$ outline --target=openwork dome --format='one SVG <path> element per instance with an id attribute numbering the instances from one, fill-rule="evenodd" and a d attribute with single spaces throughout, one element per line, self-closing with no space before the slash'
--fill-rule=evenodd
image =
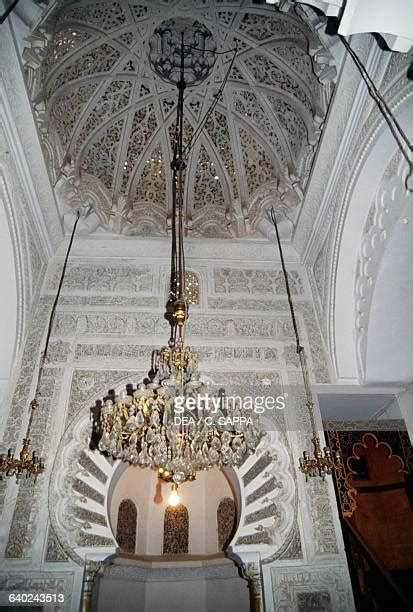
<path id="1" fill-rule="evenodd" d="M 171 216 L 170 167 L 177 94 L 170 62 L 175 52 L 171 41 L 185 24 L 185 40 L 223 53 L 219 55 L 206 54 L 204 64 L 199 65 L 199 52 L 187 50 L 186 67 L 188 78 L 185 102 L 185 140 L 187 144 L 215 97 L 233 58 L 232 48 L 238 51 L 221 99 L 189 152 L 185 177 L 186 208 L 185 217 L 186 230 L 193 235 L 221 237 L 239 236 L 257 232 L 269 201 L 288 210 L 292 224 L 297 216 L 332 89 L 331 79 L 336 71 L 329 65 L 331 57 L 306 21 L 294 10 L 278 12 L 271 6 L 251 3 L 192 0 L 91 1 L 63 2 L 33 36 L 32 51 L 26 54 L 30 86 L 62 214 L 70 226 L 70 217 L 80 206 L 83 218 L 82 232 L 106 231 L 131 235 L 162 235 L 167 232 Z"/>

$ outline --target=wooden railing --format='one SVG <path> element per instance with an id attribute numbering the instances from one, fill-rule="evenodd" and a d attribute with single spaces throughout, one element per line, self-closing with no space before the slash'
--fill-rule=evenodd
<path id="1" fill-rule="evenodd" d="M 413 604 L 395 581 L 389 572 L 373 552 L 361 534 L 348 519 L 341 517 L 342 529 L 353 587 L 355 601 L 358 612 L 413 612 Z"/>

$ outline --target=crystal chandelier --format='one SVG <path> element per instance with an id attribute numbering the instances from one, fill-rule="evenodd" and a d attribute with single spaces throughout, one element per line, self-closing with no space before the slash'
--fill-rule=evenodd
<path id="1" fill-rule="evenodd" d="M 314 403 L 309 380 L 309 376 L 304 348 L 301 344 L 300 341 L 288 278 L 276 219 L 275 210 L 271 208 L 271 219 L 274 225 L 276 234 L 282 268 L 294 331 L 296 339 L 296 351 L 299 357 L 306 396 L 306 406 L 309 412 L 312 432 L 312 441 L 314 448 L 314 455 L 312 458 L 307 451 L 303 451 L 303 456 L 299 458 L 299 470 L 306 476 L 306 480 L 310 477 L 314 477 L 318 475 L 324 479 L 326 474 L 331 475 L 333 470 L 342 468 L 340 453 L 338 451 L 333 455 L 327 446 L 322 450 L 319 436 L 315 425 L 314 414 Z"/>
<path id="2" fill-rule="evenodd" d="M 184 192 L 184 176 L 183 118 L 185 81 L 184 75 L 185 53 L 184 36 L 182 32 L 179 70 L 177 115 L 174 139 L 172 167 L 172 238 L 170 289 L 165 315 L 170 325 L 171 332 L 168 345 L 153 353 L 149 382 L 139 384 L 135 390 L 122 391 L 119 396 L 106 399 L 101 407 L 98 427 L 100 439 L 98 445 L 99 450 L 131 464 L 158 469 L 159 478 L 172 483 L 171 505 L 176 505 L 178 484 L 195 479 L 197 471 L 210 469 L 214 466 L 238 466 L 243 462 L 245 454 L 254 452 L 260 436 L 241 406 L 230 404 L 222 390 L 214 397 L 208 396 L 208 386 L 202 382 L 197 367 L 197 355 L 185 343 L 185 331 L 188 314 L 188 303 L 185 284 L 185 263 L 183 237 Z M 182 409 L 177 417 L 177 404 L 178 400 Z"/>
<path id="3" fill-rule="evenodd" d="M 54 302 L 50 313 L 44 351 L 41 354 L 36 386 L 35 390 L 34 397 L 30 404 L 30 415 L 28 424 L 19 457 L 15 457 L 13 450 L 9 448 L 6 455 L 3 453 L 0 454 L 0 480 L 3 480 L 4 476 L 9 477 L 16 476 L 16 480 L 20 481 L 23 476 L 37 480 L 37 476 L 43 473 L 45 469 L 44 461 L 35 450 L 30 455 L 31 431 L 34 414 L 39 407 L 37 399 L 43 371 L 47 358 L 50 337 L 57 305 L 65 275 L 67 264 L 77 226 L 80 216 L 78 211 L 77 216 L 73 227 L 71 236 L 66 254 L 58 287 Z"/>

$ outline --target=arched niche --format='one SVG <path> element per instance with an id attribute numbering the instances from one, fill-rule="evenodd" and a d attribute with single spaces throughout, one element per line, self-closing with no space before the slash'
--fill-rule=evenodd
<path id="1" fill-rule="evenodd" d="M 126 496 L 137 506 L 139 518 L 139 526 L 135 552 L 139 555 L 155 556 L 164 554 L 164 536 L 165 514 L 168 509 L 171 484 L 164 482 L 158 478 L 156 470 L 145 469 L 120 462 L 112 475 L 107 498 L 107 513 L 110 521 L 109 525 L 115 539 L 119 505 Z M 178 491 L 181 503 L 186 509 L 188 513 L 189 533 L 187 554 L 204 556 L 215 555 L 220 552 L 218 532 L 216 518 L 218 507 L 223 498 L 230 499 L 236 507 L 235 499 L 236 495 L 225 473 L 216 467 L 211 470 L 199 472 L 195 481 L 181 484 Z"/>
<path id="2" fill-rule="evenodd" d="M 364 316 L 366 328 L 365 333 L 360 339 L 360 357 L 366 382 L 370 384 L 397 383 L 402 385 L 410 383 L 413 379 L 413 345 L 408 339 L 409 330 L 413 329 L 413 218 L 412 214 L 413 204 L 413 193 L 403 192 L 399 185 L 408 172 L 400 170 L 400 175 L 388 180 L 381 191 L 389 216 L 392 208 L 397 208 L 398 216 L 394 219 L 387 238 L 382 255 L 378 254 L 377 271 L 370 298 L 370 308 Z M 394 194 L 394 201 L 389 197 Z M 398 190 L 395 178 L 399 183 Z"/>
<path id="3" fill-rule="evenodd" d="M 187 554 L 189 551 L 189 515 L 188 510 L 184 504 L 180 503 L 175 506 L 168 505 L 165 509 L 164 514 L 163 545 L 163 554 L 166 555 Z"/>
<path id="4" fill-rule="evenodd" d="M 78 564 L 84 564 L 86 559 L 100 561 L 111 558 L 118 548 L 115 535 L 117 517 L 111 504 L 116 487 L 126 486 L 127 480 L 122 481 L 127 471 L 141 483 L 138 490 L 132 491 L 129 485 L 118 497 L 119 502 L 126 497 L 137 504 L 139 522 L 137 550 L 145 550 L 146 542 L 139 541 L 149 532 L 145 527 L 145 507 L 140 507 L 140 494 L 151 499 L 151 512 L 158 507 L 163 533 L 163 514 L 171 484 L 159 484 L 156 471 L 128 465 L 118 460 L 114 461 L 89 448 L 92 425 L 89 412 L 97 399 L 105 395 L 106 389 L 98 389 L 72 419 L 63 436 L 54 460 L 49 487 L 49 512 L 51 527 L 65 553 Z M 208 481 L 213 482 L 213 471 L 198 473 L 196 482 L 181 484 L 179 492 L 182 502 L 188 509 L 189 517 L 197 512 L 197 506 L 203 517 L 202 530 L 208 522 L 214 525 L 214 552 L 218 546 L 216 514 L 219 501 L 226 496 L 234 498 L 237 512 L 237 527 L 226 553 L 239 564 L 245 564 L 248 558 L 254 558 L 254 562 L 283 558 L 290 548 L 301 549 L 297 518 L 297 486 L 294 477 L 288 440 L 284 432 L 271 430 L 274 426 L 264 422 L 263 429 L 267 431 L 253 455 L 248 456 L 239 468 L 216 469 L 219 484 L 213 495 L 204 493 L 196 500 L 195 487 L 205 488 Z M 202 550 L 201 554 L 213 554 L 212 547 L 199 541 L 191 550 Z M 129 381 L 122 379 L 112 383 L 118 393 Z M 157 545 L 158 555 L 162 549 L 162 534 Z M 162 501 L 158 506 L 153 499 L 159 501 L 161 496 Z"/>
<path id="5" fill-rule="evenodd" d="M 121 551 L 129 553 L 135 553 L 137 534 L 137 521 L 138 517 L 136 504 L 130 499 L 126 498 L 119 503 L 118 508 L 116 526 L 116 539 Z"/>
<path id="6" fill-rule="evenodd" d="M 401 173 L 389 182 L 387 195 L 378 193 L 387 167 L 398 151 L 394 138 L 383 119 L 365 144 L 356 163 L 350 180 L 340 218 L 332 284 L 332 313 L 330 335 L 336 374 L 339 379 L 359 380 L 366 383 L 366 335 L 372 295 L 380 263 L 396 218 L 389 218 L 396 213 L 401 202 L 399 195 L 405 192 L 404 182 Z M 411 111 L 411 95 L 406 96 L 393 105 L 393 113 L 408 135 L 413 134 L 413 121 Z M 374 237 L 370 245 L 365 244 L 364 235 L 366 223 L 376 198 L 383 211 L 388 208 L 390 215 L 374 215 L 372 223 L 378 223 L 378 230 L 388 230 Z M 369 249 L 364 267 L 364 278 L 360 278 L 360 255 L 366 254 L 366 248 Z M 392 222 L 390 227 L 386 227 L 388 220 Z M 383 199 L 389 202 L 383 205 Z"/>
<path id="7" fill-rule="evenodd" d="M 236 508 L 234 500 L 228 497 L 224 497 L 218 504 L 216 520 L 217 522 L 218 544 L 219 550 L 224 552 L 231 541 L 236 528 Z"/>

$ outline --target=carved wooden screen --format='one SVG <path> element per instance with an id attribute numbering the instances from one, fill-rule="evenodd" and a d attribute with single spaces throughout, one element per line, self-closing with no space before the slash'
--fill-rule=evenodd
<path id="1" fill-rule="evenodd" d="M 220 502 L 217 511 L 217 520 L 218 540 L 219 550 L 224 551 L 227 547 L 234 533 L 236 522 L 236 512 L 234 500 L 230 498 L 223 498 Z"/>
<path id="2" fill-rule="evenodd" d="M 165 509 L 164 524 L 163 552 L 165 554 L 177 554 L 188 553 L 189 525 L 189 520 L 187 508 L 182 504 L 180 504 L 175 507 L 169 506 Z"/>
<path id="3" fill-rule="evenodd" d="M 134 553 L 136 544 L 137 520 L 137 509 L 135 503 L 129 499 L 124 499 L 119 506 L 118 513 L 116 537 L 119 547 L 123 552 Z"/>

